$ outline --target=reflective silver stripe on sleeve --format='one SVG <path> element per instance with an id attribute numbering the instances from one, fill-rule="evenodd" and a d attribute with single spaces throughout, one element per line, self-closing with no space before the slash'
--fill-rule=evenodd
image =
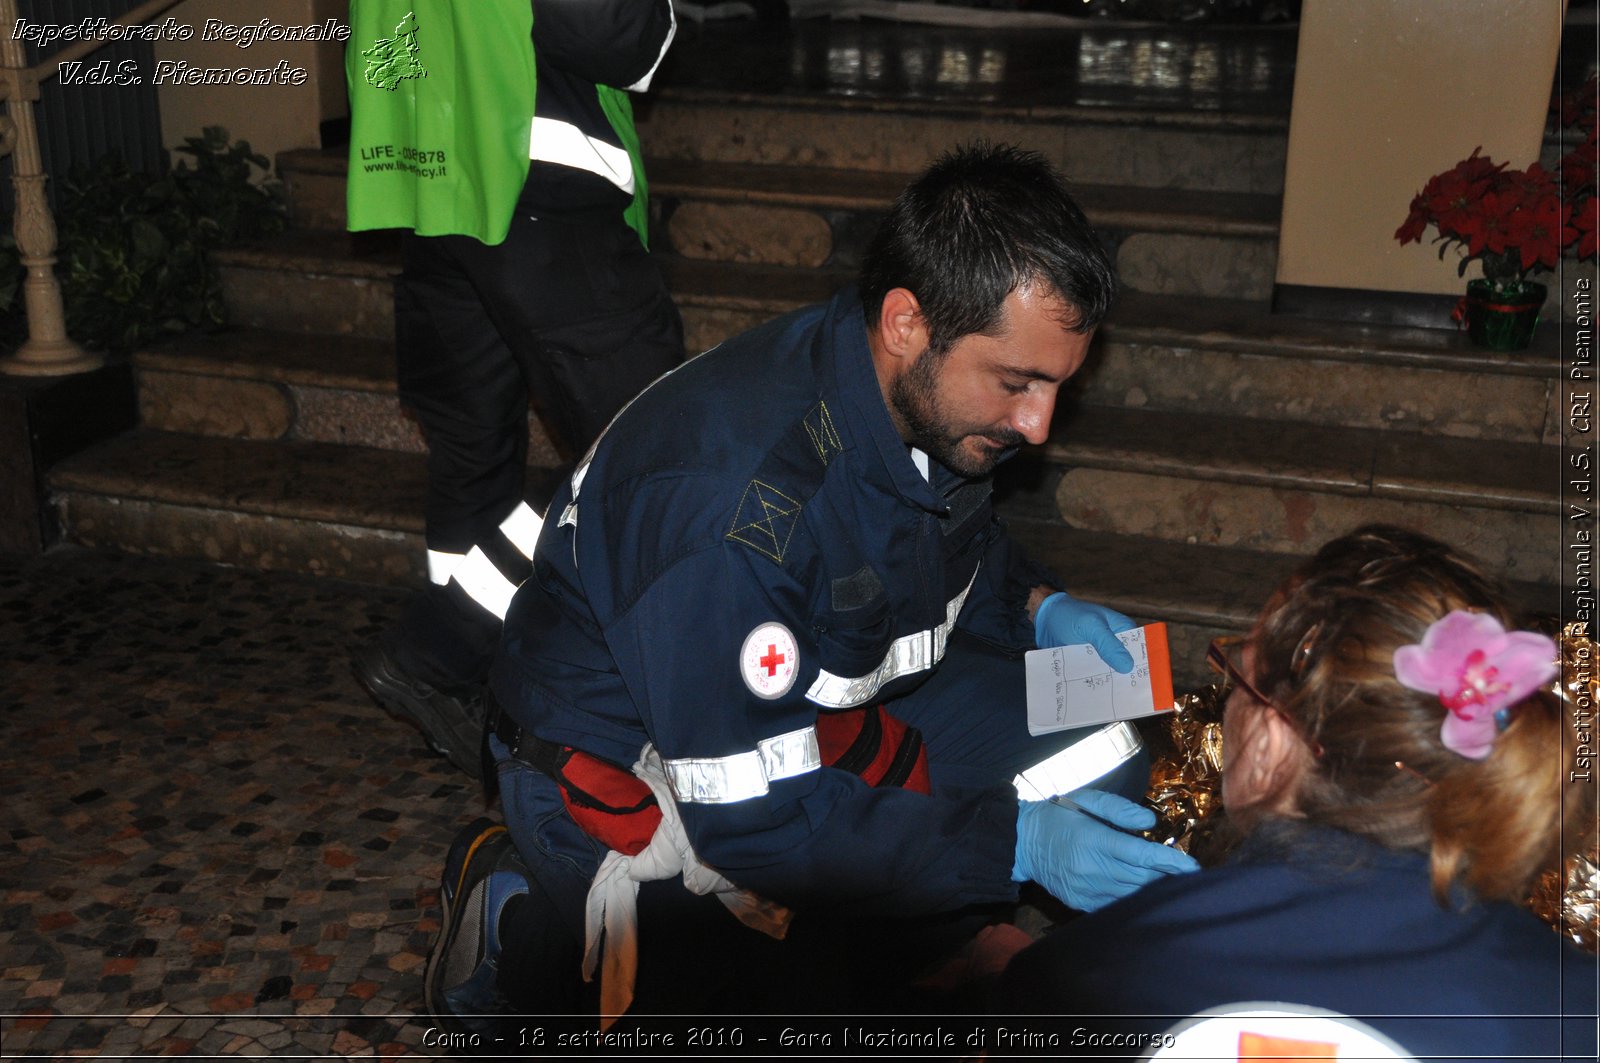
<path id="1" fill-rule="evenodd" d="M 578 499 L 586 476 L 601 441 L 612 426 L 646 391 L 690 363 L 684 362 L 660 375 L 637 395 L 630 399 L 612 418 L 606 427 L 590 446 L 570 478 L 572 501 L 566 506 L 558 520 L 558 527 L 578 527 Z M 576 542 L 574 538 L 574 562 L 576 566 Z"/>
<path id="2" fill-rule="evenodd" d="M 474 601 L 499 619 L 503 621 L 517 587 L 501 573 L 481 548 L 474 546 L 462 563 L 453 573 L 452 577 Z"/>
<path id="3" fill-rule="evenodd" d="M 544 520 L 525 502 L 521 502 L 518 506 L 499 526 L 500 531 L 516 548 L 525 557 L 532 560 L 537 542 Z"/>
<path id="4" fill-rule="evenodd" d="M 881 663 L 869 673 L 855 678 L 839 677 L 822 669 L 806 695 L 809 700 L 832 709 L 852 708 L 871 700 L 883 686 L 899 677 L 931 668 L 944 656 L 951 631 L 977 575 L 977 570 L 966 587 L 948 603 L 945 621 L 935 628 L 900 637 L 893 642 Z"/>
<path id="5" fill-rule="evenodd" d="M 466 554 L 444 552 L 430 549 L 427 553 L 427 561 L 428 575 L 431 583 L 442 586 L 447 584 L 453 574 L 466 559 Z"/>
<path id="6" fill-rule="evenodd" d="M 822 767 L 815 727 L 808 727 L 760 741 L 755 750 L 716 758 L 688 758 L 663 761 L 663 767 L 676 799 L 682 803 L 728 804 L 766 795 L 771 782 L 800 775 Z"/>
<path id="7" fill-rule="evenodd" d="M 558 520 L 558 527 L 577 527 L 578 513 L 578 500 L 582 485 L 594 456 L 599 439 L 591 446 L 571 477 L 572 501 L 566 506 Z"/>
<path id="8" fill-rule="evenodd" d="M 1107 774 L 1137 754 L 1143 744 L 1139 734 L 1129 722 L 1118 722 L 1107 725 L 1014 777 L 1014 786 L 1023 800 L 1044 800 L 1082 788 Z"/>
<path id="9" fill-rule="evenodd" d="M 631 158 L 624 148 L 587 135 L 576 126 L 563 121 L 534 116 L 530 138 L 530 159 L 558 164 L 597 174 L 631 196 L 634 192 L 635 180 Z"/>
<path id="10" fill-rule="evenodd" d="M 669 18 L 669 30 L 663 42 L 655 61 L 647 72 L 638 80 L 632 84 L 624 87 L 624 91 L 640 93 L 647 91 L 652 80 L 675 36 L 677 27 L 675 5 L 668 4 Z"/>
<path id="11" fill-rule="evenodd" d="M 821 768 L 821 757 L 815 726 L 804 728 L 761 741 L 757 747 L 768 782 L 797 776 Z"/>

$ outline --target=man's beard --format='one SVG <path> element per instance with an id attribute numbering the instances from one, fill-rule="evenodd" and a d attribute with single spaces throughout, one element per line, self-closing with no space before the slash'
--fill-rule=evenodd
<path id="1" fill-rule="evenodd" d="M 940 407 L 937 389 L 939 364 L 944 357 L 924 351 L 910 369 L 896 378 L 890 386 L 890 404 L 911 436 L 908 442 L 960 476 L 976 480 L 988 476 L 998 464 L 1011 456 L 1026 440 L 1021 434 L 1006 426 L 982 426 L 975 429 L 952 425 Z M 962 445 L 971 438 L 987 456 L 975 457 Z M 997 450 L 975 436 L 979 436 L 1004 444 Z"/>

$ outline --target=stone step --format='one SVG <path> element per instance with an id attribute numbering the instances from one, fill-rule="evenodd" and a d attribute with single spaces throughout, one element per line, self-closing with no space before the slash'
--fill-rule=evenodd
<path id="1" fill-rule="evenodd" d="M 393 281 L 400 271 L 398 232 L 348 234 L 333 230 L 294 230 L 245 245 L 213 252 L 233 327 L 393 341 Z M 663 270 L 685 317 L 686 347 L 695 354 L 738 332 L 788 310 L 825 298 L 854 275 L 841 269 L 812 270 L 676 260 L 674 256 L 661 256 Z"/>
<path id="2" fill-rule="evenodd" d="M 1188 90 L 1169 99 L 1155 99 L 1162 41 L 1096 40 L 1091 30 L 1080 34 L 994 34 L 978 41 L 948 36 L 924 49 L 907 49 L 894 39 L 898 28 L 861 25 L 853 28 L 797 26 L 738 43 L 737 60 L 751 75 L 739 81 L 720 73 L 731 64 L 715 35 L 736 32 L 713 27 L 703 36 L 681 35 L 651 94 L 637 110 L 640 139 L 652 156 L 690 160 L 806 166 L 911 173 L 954 145 L 982 139 L 1012 143 L 1044 153 L 1075 182 L 1281 193 L 1287 136 L 1288 79 L 1292 77 L 1293 37 L 1277 41 L 1273 57 L 1253 73 L 1231 70 L 1214 84 L 1243 73 L 1243 80 L 1281 77 L 1283 92 L 1248 104 L 1224 92 L 1205 102 Z M 1120 84 L 1101 97 L 1084 86 L 1122 61 L 1137 69 L 1116 71 L 1105 83 L 1142 80 L 1142 85 Z M 903 69 L 872 81 L 875 65 L 899 60 Z M 1234 38 L 1244 63 L 1261 42 Z M 1113 54 L 1119 45 L 1149 50 L 1142 60 Z M 829 34 L 825 42 L 795 41 L 794 34 Z M 1219 39 L 1209 58 L 1231 47 Z"/>
<path id="3" fill-rule="evenodd" d="M 290 225 L 295 229 L 343 231 L 347 226 L 346 187 L 349 150 L 344 147 L 318 149 L 308 148 L 283 151 L 275 158 L 276 175 L 283 185 L 289 212 Z"/>
<path id="4" fill-rule="evenodd" d="M 374 583 L 419 587 L 425 578 L 420 517 L 425 478 L 421 456 L 394 451 L 300 441 L 209 438 L 140 429 L 76 455 L 53 468 L 48 483 L 67 541 L 145 555 L 200 558 L 255 568 L 304 572 Z M 1299 559 L 1289 554 L 1097 532 L 1031 519 L 1002 502 L 1002 511 L 1018 540 L 1059 574 L 1075 594 L 1111 605 L 1141 621 L 1164 620 L 1170 625 L 1175 671 L 1181 684 L 1192 686 L 1204 681 L 1203 646 L 1218 634 L 1244 631 L 1273 587 Z M 1525 581 L 1514 586 L 1525 607 L 1553 612 L 1559 597 L 1553 588 Z M 530 482 L 531 497 L 547 497 L 549 482 L 536 476 Z"/>
<path id="5" fill-rule="evenodd" d="M 392 343 L 372 338 L 288 333 L 254 329 L 235 329 L 213 334 L 190 334 L 134 354 L 142 425 L 155 430 L 250 440 L 289 440 L 350 445 L 419 454 L 427 450 L 420 426 L 398 401 Z M 551 469 L 562 461 L 538 418 L 530 419 L 529 463 Z"/>
<path id="6" fill-rule="evenodd" d="M 49 476 L 53 502 L 67 541 L 142 555 L 197 558 L 267 570 L 295 571 L 380 584 L 420 586 L 425 578 L 420 517 L 425 478 L 420 456 L 379 449 L 306 442 L 210 438 L 140 429 L 79 454 L 55 467 Z M 1087 597 L 1103 600 L 1142 620 L 1167 620 L 1173 627 L 1174 650 L 1199 666 L 1205 642 L 1219 632 L 1240 630 L 1270 587 L 1269 575 L 1285 570 L 1293 560 L 1280 556 L 1129 540 L 1023 520 L 1014 522 L 1022 538 Z M 1173 568 L 1152 567 L 1151 557 L 1192 556 L 1204 580 L 1189 582 L 1169 578 Z M 1190 667 L 1185 674 L 1198 682 L 1200 672 Z"/>
<path id="7" fill-rule="evenodd" d="M 1106 506 L 1077 499 L 1127 491 L 1140 520 L 1166 513 L 1171 526 L 1141 528 L 1148 535 L 1176 534 L 1210 542 L 1249 534 L 1251 546 L 1300 550 L 1341 529 L 1329 520 L 1391 519 L 1405 507 L 1423 507 L 1412 522 L 1475 508 L 1506 510 L 1513 522 L 1559 512 L 1559 453 L 1552 445 L 1458 438 L 1394 430 L 1329 426 L 1149 408 L 1107 407 L 1077 397 L 1058 412 L 1051 442 L 1034 460 L 1071 471 L 1062 482 L 1034 489 L 1036 514 L 1077 524 L 1109 519 Z M 236 330 L 217 334 L 187 336 L 134 355 L 142 423 L 149 429 L 245 440 L 290 440 L 423 453 L 422 433 L 396 399 L 391 347 L 377 340 Z M 530 464 L 557 468 L 560 458 L 536 420 L 530 431 Z M 1144 508 L 1153 494 L 1158 501 L 1181 497 L 1198 506 L 1204 495 L 1204 512 Z M 1474 535 L 1487 535 L 1489 525 L 1473 520 Z M 1319 500 L 1321 494 L 1343 495 L 1343 501 Z"/>
<path id="8" fill-rule="evenodd" d="M 812 268 L 830 266 L 856 269 L 879 220 L 901 188 L 915 175 L 821 168 L 664 160 L 650 163 L 652 198 L 659 216 L 654 247 L 691 259 Z M 1115 261 L 1125 288 L 1154 293 L 1270 299 L 1276 263 L 1277 224 L 1281 205 L 1276 196 L 1083 184 L 1074 188 L 1080 204 Z"/>
<path id="9" fill-rule="evenodd" d="M 876 215 L 887 211 L 893 200 L 917 174 L 807 167 L 741 164 L 662 159 L 647 163 L 652 198 L 681 202 L 689 200 L 753 206 L 786 207 L 811 211 L 844 211 Z M 1155 189 L 1119 185 L 1073 184 L 1074 195 L 1099 230 L 1121 231 L 1148 229 L 1202 235 L 1276 238 L 1282 199 L 1274 195 L 1199 191 L 1177 188 Z"/>
<path id="10" fill-rule="evenodd" d="M 1082 530 L 1291 554 L 1310 553 L 1326 540 L 1367 522 L 1400 524 L 1424 530 L 1473 553 L 1512 578 L 1551 583 L 1559 581 L 1562 513 L 1560 494 L 1565 453 L 1557 446 L 1459 439 L 1422 434 L 1079 405 L 1061 416 L 1040 459 L 1063 471 L 1053 485 L 1056 516 L 1068 526 Z M 1053 487 L 1046 479 L 1031 494 L 1035 503 Z"/>
<path id="11" fill-rule="evenodd" d="M 1102 330 L 1097 353 L 1071 385 L 1079 400 L 1096 404 L 1262 418 L 1331 426 L 1379 428 L 1525 443 L 1559 443 L 1566 421 L 1559 407 L 1562 372 L 1561 329 L 1551 322 L 1540 326 L 1530 350 L 1506 353 L 1479 349 L 1458 331 L 1315 320 L 1271 313 L 1265 306 L 1242 300 L 1165 298 L 1125 292 Z"/>
<path id="12" fill-rule="evenodd" d="M 696 260 L 813 268 L 855 268 L 881 215 L 913 175 L 842 169 L 665 159 L 647 162 L 653 206 L 652 248 Z M 1267 300 L 1272 295 L 1280 199 L 1271 195 L 1084 184 L 1075 188 L 1081 205 L 1115 259 L 1125 287 L 1140 291 Z M 342 152 L 303 150 L 280 154 L 277 167 L 291 189 L 295 223 L 304 228 L 343 229 L 345 160 Z"/>
<path id="13" fill-rule="evenodd" d="M 1011 516 L 1007 521 L 1011 534 L 1035 557 L 1055 571 L 1073 594 L 1114 607 L 1139 622 L 1165 621 L 1168 625 L 1175 686 L 1179 691 L 1196 689 L 1213 681 L 1204 662 L 1206 647 L 1213 637 L 1246 633 L 1275 587 L 1305 558 L 1237 547 L 1186 543 L 1070 528 Z M 1514 604 L 1530 614 L 1557 617 L 1561 597 L 1556 585 L 1509 578 L 1501 571 Z"/>
<path id="14" fill-rule="evenodd" d="M 212 252 L 232 326 L 237 327 L 393 341 L 393 278 L 400 272 L 397 232 L 350 234 L 334 231 L 293 229 L 247 245 Z"/>
<path id="15" fill-rule="evenodd" d="M 160 431 L 256 440 L 292 439 L 374 447 L 416 453 L 426 450 L 419 429 L 404 416 L 395 394 L 393 346 L 381 340 L 352 336 L 311 335 L 236 328 L 216 333 L 192 333 L 135 352 L 132 358 L 138 384 L 141 425 Z"/>
<path id="16" fill-rule="evenodd" d="M 422 517 L 427 475 L 423 455 L 378 448 L 288 439 L 266 440 L 204 436 L 140 428 L 78 453 L 50 469 L 47 487 L 66 541 L 144 555 L 199 558 L 260 569 L 294 571 L 375 583 L 420 587 L 426 578 Z M 556 475 L 551 469 L 529 469 L 525 497 L 542 505 L 553 493 Z"/>
<path id="17" fill-rule="evenodd" d="M 1274 195 L 1282 193 L 1288 126 L 1282 118 L 1191 113 L 1152 114 L 1141 111 L 987 105 L 959 110 L 907 101 L 798 98 L 762 99 L 714 91 L 666 92 L 651 106 L 640 109 L 638 127 L 641 140 L 653 158 L 915 173 L 952 146 L 987 139 L 1041 152 L 1074 183 L 1129 185 L 1148 188 L 1176 187 Z"/>
<path id="18" fill-rule="evenodd" d="M 1527 443 L 1558 442 L 1566 421 L 1559 408 L 1561 374 L 1560 329 L 1542 325 L 1529 351 L 1509 353 L 1480 350 L 1458 332 L 1314 320 L 1271 313 L 1264 305 L 1248 300 L 1177 298 L 1125 291 L 1102 329 L 1089 365 L 1072 382 L 1069 393 L 1076 401 L 1098 405 L 1292 420 L 1321 425 L 1402 430 Z M 825 298 L 854 277 L 850 270 L 808 271 L 761 265 L 732 266 L 663 255 L 662 266 L 681 309 L 690 350 L 701 350 L 771 317 Z"/>
<path id="19" fill-rule="evenodd" d="M 1519 531 L 1558 519 L 1559 453 L 1549 445 L 1443 437 L 1388 429 L 1356 428 L 1097 405 L 1078 399 L 1058 413 L 1052 441 L 1035 460 L 1069 471 L 1056 482 L 1032 489 L 1034 513 L 1074 525 L 1296 552 L 1366 519 L 1462 528 L 1461 535 L 1488 556 L 1503 557 Z M 146 428 L 238 439 L 332 443 L 418 453 L 424 450 L 420 434 L 395 397 L 391 348 L 382 341 L 244 331 L 187 337 L 136 356 L 142 418 Z M 536 422 L 530 433 L 530 464 L 554 469 L 560 458 Z"/>
<path id="20" fill-rule="evenodd" d="M 1072 385 L 1072 395 L 1089 404 L 1195 411 L 1350 427 L 1387 428 L 1526 443 L 1557 443 L 1566 421 L 1558 407 L 1561 368 L 1559 328 L 1546 323 L 1527 352 L 1502 353 L 1479 350 L 1458 332 L 1320 321 L 1271 313 L 1258 302 L 1125 292 L 1102 331 L 1096 354 Z M 392 341 L 392 277 L 399 271 L 392 235 L 297 231 L 216 255 L 230 311 L 236 326 Z M 826 298 L 855 274 L 835 265 L 816 269 L 701 261 L 663 254 L 659 260 L 684 317 L 687 349 L 697 352 L 783 312 Z"/>
<path id="21" fill-rule="evenodd" d="M 49 474 L 49 489 L 66 541 L 144 555 L 199 558 L 258 569 L 294 571 L 376 583 L 418 585 L 425 579 L 422 509 L 425 485 L 424 457 L 402 452 L 326 443 L 217 438 L 141 429 L 81 453 L 57 465 Z"/>

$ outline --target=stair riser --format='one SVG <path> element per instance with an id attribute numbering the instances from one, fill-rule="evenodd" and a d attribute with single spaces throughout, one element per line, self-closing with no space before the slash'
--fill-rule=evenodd
<path id="1" fill-rule="evenodd" d="M 1213 685 L 1218 679 L 1205 662 L 1210 643 L 1218 637 L 1240 635 L 1248 630 L 1248 626 L 1228 627 L 1204 625 L 1167 620 L 1167 633 L 1174 692 L 1178 697 Z M 1145 623 L 1165 619 L 1158 616 L 1136 618 Z"/>
<path id="2" fill-rule="evenodd" d="M 831 110 L 657 100 L 640 114 L 640 139 L 652 157 L 917 173 L 944 150 L 981 139 L 1014 144 L 1042 152 L 1074 182 L 1268 193 L 1282 192 L 1287 136 L 1280 130 L 1257 132 L 1077 121 L 1043 112 L 1030 120 L 1003 114 L 976 116 L 933 115 L 912 110 Z"/>
<path id="3" fill-rule="evenodd" d="M 420 586 L 425 582 L 425 546 L 421 534 L 132 500 L 68 490 L 55 496 L 57 514 L 68 541 L 90 547 L 103 547 L 140 555 L 199 559 L 257 569 L 295 572 L 381 584 Z"/>
<path id="4" fill-rule="evenodd" d="M 1195 412 L 1348 427 L 1432 432 L 1453 437 L 1558 444 L 1565 419 L 1558 408 L 1558 387 L 1536 377 L 1444 371 L 1324 359 L 1255 355 L 1222 350 L 1199 350 L 1118 342 L 1108 336 L 1096 349 L 1086 369 L 1073 381 L 1068 401 L 1120 407 Z M 777 303 L 756 308 L 728 307 L 684 293 L 678 296 L 689 350 L 700 352 L 794 307 Z"/>
<path id="5" fill-rule="evenodd" d="M 659 221 L 654 227 L 653 247 L 658 250 L 669 250 L 693 260 L 764 264 L 813 269 L 827 265 L 856 266 L 878 216 L 835 211 L 822 211 L 794 206 L 711 202 L 675 197 L 657 201 Z"/>
<path id="6" fill-rule="evenodd" d="M 762 323 L 794 307 L 774 307 L 769 310 L 731 308 L 703 304 L 679 295 L 678 300 L 684 327 L 686 350 L 695 353 L 703 353 L 725 340 Z"/>
<path id="7" fill-rule="evenodd" d="M 223 263 L 218 269 L 231 324 L 236 327 L 350 336 L 393 341 L 393 285 L 385 279 L 328 274 L 317 274 Z"/>
<path id="8" fill-rule="evenodd" d="M 1556 410 L 1556 385 L 1538 377 L 1443 371 L 1359 362 L 1244 354 L 1225 350 L 1191 349 L 1119 342 L 1108 335 L 1072 386 L 1076 398 L 1098 405 L 1242 416 L 1334 426 L 1431 432 L 1450 436 L 1534 443 L 1557 443 L 1562 421 Z"/>
<path id="9" fill-rule="evenodd" d="M 819 210 L 799 205 L 732 203 L 669 194 L 656 197 L 653 247 L 697 260 L 774 265 L 799 268 L 856 267 L 881 215 L 874 211 Z M 1276 264 L 1276 243 L 1272 237 L 1212 236 L 1156 231 L 1127 231 L 1101 226 L 1100 237 L 1114 250 L 1121 281 L 1131 289 L 1159 294 L 1182 294 L 1265 300 L 1271 296 Z M 295 175 L 295 225 L 306 228 L 337 230 L 345 225 L 343 180 L 319 174 Z"/>
<path id="10" fill-rule="evenodd" d="M 206 436 L 260 440 L 289 439 L 369 447 L 408 453 L 425 453 L 426 443 L 421 428 L 393 393 L 280 384 L 179 372 L 143 370 L 138 374 L 141 423 L 148 428 Z M 561 465 L 559 456 L 538 418 L 530 418 L 529 464 L 550 469 Z"/>
<path id="11" fill-rule="evenodd" d="M 822 211 L 790 206 L 700 201 L 678 198 L 663 201 L 656 247 L 697 260 L 811 268 L 828 267 L 856 269 L 880 217 L 872 212 Z M 1276 265 L 1276 243 L 1272 237 L 1211 236 L 1161 231 L 1124 231 L 1102 227 L 1099 235 L 1114 255 L 1121 282 L 1130 289 L 1152 293 L 1267 300 L 1271 297 Z"/>
<path id="12" fill-rule="evenodd" d="M 418 588 L 426 582 L 424 541 L 418 534 L 133 500 L 69 491 L 55 497 L 56 512 L 69 542 L 88 547 L 102 547 L 143 556 L 196 559 L 266 571 L 284 571 L 384 585 Z M 1217 635 L 1237 632 L 1238 628 L 1141 614 L 1133 602 L 1110 602 L 1134 610 L 1142 620 L 1167 619 L 1176 690 L 1188 691 L 1210 682 L 1204 663 L 1205 646 Z"/>
<path id="13" fill-rule="evenodd" d="M 981 139 L 1018 144 L 1044 153 L 1075 183 L 1279 194 L 1282 190 L 1287 138 L 1282 130 L 1248 131 L 1077 121 L 1044 113 L 1030 120 L 1002 115 L 960 117 L 891 110 L 846 111 L 656 100 L 638 111 L 640 139 L 650 157 L 701 161 L 795 165 L 914 174 L 951 147 Z M 286 169 L 283 174 L 294 206 L 296 224 L 310 227 L 343 228 L 345 207 L 343 178 L 332 174 Z"/>
<path id="14" fill-rule="evenodd" d="M 335 275 L 313 276 L 287 271 L 267 270 L 225 264 L 219 269 L 233 326 L 305 333 L 332 333 L 393 342 L 392 284 L 386 281 Z M 755 301 L 745 305 L 728 306 L 724 301 L 701 299 L 691 292 L 673 292 L 685 321 L 686 349 L 698 354 L 730 337 L 803 304 L 797 302 Z"/>
<path id="15" fill-rule="evenodd" d="M 1266 301 L 1272 297 L 1277 259 L 1276 238 L 1248 238 L 1148 232 L 1137 232 L 1117 243 L 1115 260 L 1121 284 L 1131 290 L 1162 295 L 1197 296 Z"/>
<path id="16" fill-rule="evenodd" d="M 1068 526 L 1181 542 L 1231 546 L 1291 554 L 1309 554 L 1326 541 L 1367 522 L 1384 522 L 1417 528 L 1467 550 L 1510 579 L 1556 582 L 1559 576 L 1559 552 L 1545 547 L 1560 541 L 1561 521 L 1559 515 L 1466 507 L 1367 495 L 1344 495 L 1080 467 L 1064 474 L 1056 493 L 1057 510 Z"/>
<path id="17" fill-rule="evenodd" d="M 1253 353 L 1120 342 L 1108 335 L 1075 386 L 1096 403 L 1160 409 L 1198 409 L 1214 403 L 1227 412 L 1352 426 L 1426 429 L 1460 437 L 1555 442 L 1561 421 L 1550 384 L 1536 377 L 1458 372 L 1304 357 L 1277 358 Z M 234 325 L 284 331 L 357 336 L 393 342 L 393 284 L 385 279 L 333 274 L 320 275 L 223 263 L 219 270 Z M 799 300 L 705 298 L 690 290 L 673 292 L 685 319 L 687 348 L 696 353 L 801 304 Z M 1235 371 L 1241 359 L 1252 365 L 1250 373 Z M 1190 259 L 1198 268 L 1207 258 L 1201 253 Z M 1197 241 L 1227 238 L 1188 237 Z"/>
<path id="18" fill-rule="evenodd" d="M 288 437 L 294 422 L 293 403 L 282 384 L 147 370 L 137 373 L 140 422 L 147 427 L 211 437 L 269 440 Z"/>
<path id="19" fill-rule="evenodd" d="M 289 204 L 291 226 L 302 229 L 344 231 L 347 223 L 346 196 L 347 183 L 345 175 L 305 171 L 284 165 L 280 159 L 280 170 Z"/>

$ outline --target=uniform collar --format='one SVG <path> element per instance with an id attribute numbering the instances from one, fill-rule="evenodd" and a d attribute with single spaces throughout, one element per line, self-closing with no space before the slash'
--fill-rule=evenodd
<path id="1" fill-rule="evenodd" d="M 833 380 L 849 413 L 848 418 L 862 452 L 863 471 L 869 481 L 890 489 L 907 503 L 940 515 L 949 510 L 937 485 L 945 485 L 953 474 L 931 459 L 932 483 L 925 479 L 914 463 L 908 447 L 894 427 L 873 365 L 857 288 L 851 285 L 834 296 L 828 308 L 828 323 L 822 334 L 832 341 L 818 345 L 819 360 L 833 359 L 832 373 L 821 378 Z"/>

